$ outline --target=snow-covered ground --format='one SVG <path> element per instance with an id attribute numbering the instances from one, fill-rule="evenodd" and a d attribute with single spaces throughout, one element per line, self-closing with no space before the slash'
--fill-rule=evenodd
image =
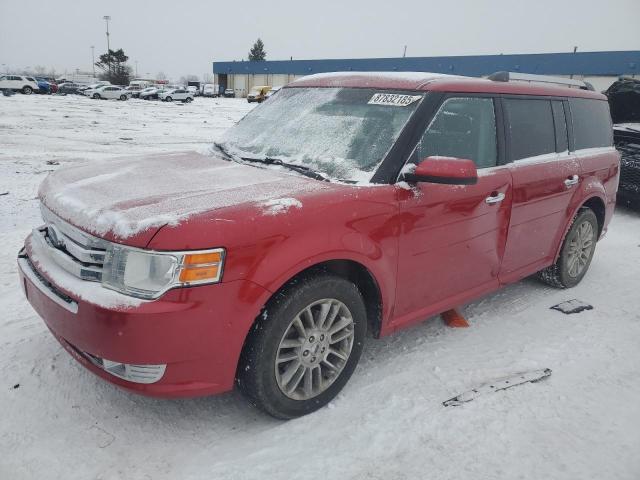
<path id="1" fill-rule="evenodd" d="M 306 417 L 288 422 L 275 421 L 250 407 L 238 393 L 192 400 L 155 400 L 126 393 L 86 372 L 60 347 L 25 300 L 17 282 L 15 256 L 29 230 L 40 222 L 35 193 L 46 173 L 69 163 L 114 157 L 123 154 L 202 149 L 252 107 L 242 100 L 197 98 L 191 105 L 93 100 L 77 97 L 17 96 L 0 98 L 0 195 L 0 226 L 0 453 L 0 479 L 286 479 L 309 478 L 372 479 L 608 479 L 640 479 L 640 223 L 640 212 L 619 208 L 606 238 L 599 244 L 589 274 L 579 286 L 566 292 L 544 286 L 534 280 L 525 280 L 463 308 L 472 328 L 450 330 L 437 318 L 386 339 L 368 339 L 360 365 L 342 393 L 328 407 Z M 480 397 L 462 406 L 442 407 L 442 402 L 464 391 L 505 375 L 543 368 L 554 370 L 547 380 Z M 575 298 L 591 303 L 595 309 L 569 316 L 548 307 Z"/>

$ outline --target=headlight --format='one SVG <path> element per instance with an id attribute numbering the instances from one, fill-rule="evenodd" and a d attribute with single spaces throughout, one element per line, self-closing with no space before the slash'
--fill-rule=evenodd
<path id="1" fill-rule="evenodd" d="M 219 249 L 191 252 L 160 252 L 150 251 L 117 245 L 111 245 L 106 254 L 103 269 L 102 283 L 104 287 L 129 295 L 145 299 L 152 299 L 158 297 L 171 288 L 219 282 L 222 274 L 224 255 L 224 249 Z"/>

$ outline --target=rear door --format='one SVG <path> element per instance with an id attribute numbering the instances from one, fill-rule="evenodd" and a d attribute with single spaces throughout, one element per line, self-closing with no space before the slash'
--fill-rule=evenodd
<path id="1" fill-rule="evenodd" d="M 565 104 L 563 98 L 555 98 L 516 96 L 511 97 L 505 96 L 502 100 L 505 119 L 507 149 L 511 162 L 510 167 L 513 180 L 513 203 L 506 247 L 499 280 L 505 283 L 512 282 L 538 271 L 553 262 L 559 238 L 567 224 L 567 214 L 573 195 L 580 189 L 580 164 L 575 155 L 569 153 Z"/>
<path id="2" fill-rule="evenodd" d="M 421 138 L 410 161 L 417 163 L 428 156 L 443 156 L 472 159 L 478 168 L 478 182 L 474 185 L 453 185 L 421 183 L 401 194 L 400 213 L 402 221 L 398 265 L 398 277 L 394 321 L 396 326 L 423 319 L 428 315 L 451 307 L 463 299 L 494 289 L 499 285 L 498 276 L 506 239 L 511 201 L 511 175 L 508 166 L 503 165 L 502 147 L 498 147 L 499 115 L 493 98 L 485 96 L 451 95 L 445 99 Z"/>

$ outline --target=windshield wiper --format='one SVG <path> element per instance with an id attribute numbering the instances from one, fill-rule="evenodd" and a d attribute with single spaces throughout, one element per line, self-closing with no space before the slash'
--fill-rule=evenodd
<path id="1" fill-rule="evenodd" d="M 229 160 L 233 161 L 237 161 L 238 157 L 235 156 L 230 153 L 229 152 L 222 144 L 215 142 L 212 144 Z"/>
<path id="2" fill-rule="evenodd" d="M 329 181 L 329 179 L 320 173 L 306 166 L 284 162 L 284 161 L 278 158 L 270 157 L 266 156 L 261 158 L 249 157 L 241 157 L 242 160 L 252 162 L 264 163 L 268 165 L 275 165 L 284 167 L 298 172 L 304 175 L 317 180 L 324 181 Z"/>

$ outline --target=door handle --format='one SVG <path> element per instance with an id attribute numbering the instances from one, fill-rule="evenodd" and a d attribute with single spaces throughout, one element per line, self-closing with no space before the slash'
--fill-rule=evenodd
<path id="1" fill-rule="evenodd" d="M 485 202 L 488 204 L 495 204 L 500 202 L 505 199 L 505 194 L 501 192 L 497 192 L 497 193 L 491 195 L 487 197 L 486 196 Z"/>
<path id="2" fill-rule="evenodd" d="M 566 188 L 570 188 L 575 185 L 578 184 L 579 180 L 579 176 L 577 175 L 572 175 L 572 176 L 564 180 L 564 185 L 565 183 Z"/>

